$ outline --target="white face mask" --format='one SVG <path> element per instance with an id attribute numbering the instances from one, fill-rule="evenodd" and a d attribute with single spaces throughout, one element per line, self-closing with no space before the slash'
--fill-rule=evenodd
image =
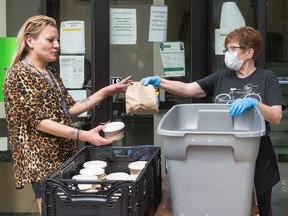
<path id="1" fill-rule="evenodd" d="M 237 52 L 231 52 L 227 51 L 226 53 L 225 51 L 225 60 L 224 60 L 227 67 L 232 70 L 238 71 L 242 66 L 244 61 L 239 59 L 237 56 Z"/>

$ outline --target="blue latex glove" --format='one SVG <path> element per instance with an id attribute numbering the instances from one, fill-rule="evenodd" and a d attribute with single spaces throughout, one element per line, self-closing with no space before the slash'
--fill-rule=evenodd
<path id="1" fill-rule="evenodd" d="M 241 98 L 236 100 L 230 105 L 230 109 L 229 111 L 231 115 L 231 116 L 235 117 L 239 116 L 243 114 L 245 110 L 253 107 L 258 106 L 259 101 L 253 98 Z"/>
<path id="2" fill-rule="evenodd" d="M 159 76 L 151 76 L 149 77 L 144 78 L 139 82 L 145 86 L 147 86 L 149 84 L 153 85 L 153 87 L 159 87 L 161 80 Z"/>

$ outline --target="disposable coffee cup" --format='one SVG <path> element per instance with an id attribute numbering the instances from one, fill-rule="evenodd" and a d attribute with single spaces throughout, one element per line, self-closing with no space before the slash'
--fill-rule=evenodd
<path id="1" fill-rule="evenodd" d="M 111 173 L 107 175 L 106 180 L 129 180 L 129 174 L 128 174 L 124 172 L 113 172 L 115 173 Z"/>
<path id="2" fill-rule="evenodd" d="M 91 175 L 99 177 L 97 178 L 99 179 L 104 179 L 106 175 L 105 172 L 106 171 L 102 168 L 96 167 L 92 168 L 84 168 L 80 170 L 80 174 L 83 175 L 88 175 L 92 176 Z"/>
<path id="3" fill-rule="evenodd" d="M 91 175 L 83 175 L 79 174 L 81 175 L 74 175 L 72 178 L 72 179 L 77 180 L 90 180 L 88 181 L 93 180 L 97 180 L 98 178 L 97 176 Z M 92 184 L 87 183 L 89 184 L 79 184 L 77 185 L 80 190 L 88 190 L 93 188 L 95 186 Z"/>
<path id="4" fill-rule="evenodd" d="M 130 170 L 130 174 L 133 175 L 139 175 L 144 168 L 147 162 L 148 161 L 134 161 L 136 162 L 129 163 L 128 167 Z"/>
<path id="5" fill-rule="evenodd" d="M 107 139 L 114 140 L 118 140 L 124 137 L 124 130 L 125 124 L 122 122 L 111 122 L 106 124 L 105 123 L 105 128 L 103 130 L 105 134 L 105 138 Z"/>
<path id="6" fill-rule="evenodd" d="M 107 166 L 107 162 L 100 160 L 90 160 L 92 161 L 88 161 L 83 164 L 83 167 L 86 168 L 101 168 L 105 170 L 105 169 Z"/>
<path id="7" fill-rule="evenodd" d="M 126 180 L 136 181 L 136 180 L 138 176 L 139 175 L 129 175 Z"/>

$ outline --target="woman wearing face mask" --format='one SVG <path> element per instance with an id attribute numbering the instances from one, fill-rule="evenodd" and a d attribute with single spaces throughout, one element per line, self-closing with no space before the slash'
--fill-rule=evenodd
<path id="1" fill-rule="evenodd" d="M 190 83 L 185 83 L 178 81 L 173 81 L 164 79 L 157 76 L 143 78 L 141 82 L 144 86 L 149 84 L 174 94 L 186 97 L 204 98 L 212 95 L 215 103 L 225 103 L 230 104 L 230 114 L 234 117 L 241 115 L 248 109 L 257 106 L 262 114 L 266 122 L 266 135 L 262 137 L 259 152 L 256 163 L 255 175 L 254 180 L 260 216 L 268 216 L 272 215 L 271 204 L 271 196 L 272 188 L 280 179 L 279 172 L 275 155 L 269 135 L 270 128 L 268 124 L 279 124 L 282 117 L 282 110 L 286 108 L 281 91 L 277 76 L 274 72 L 255 67 L 255 60 L 257 59 L 262 43 L 260 35 L 258 31 L 251 27 L 242 27 L 229 33 L 225 40 L 225 63 L 229 70 L 216 72 L 200 80 Z M 221 100 L 221 95 L 226 95 L 226 100 L 223 96 Z"/>

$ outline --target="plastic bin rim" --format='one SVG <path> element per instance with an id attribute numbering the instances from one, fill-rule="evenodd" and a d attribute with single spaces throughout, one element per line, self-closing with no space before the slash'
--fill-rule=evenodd
<path id="1" fill-rule="evenodd" d="M 258 137 L 263 136 L 266 134 L 265 131 L 255 131 L 251 133 L 252 132 L 214 132 L 196 131 L 183 131 L 165 130 L 157 128 L 157 133 L 160 135 L 176 137 L 183 137 L 186 135 L 206 135 L 204 136 L 211 135 L 233 135 L 236 137 L 243 137 L 241 138 L 250 137 Z"/>
<path id="2" fill-rule="evenodd" d="M 209 106 L 228 107 L 228 104 L 224 104 L 206 103 L 197 103 L 193 104 L 179 104 L 175 105 L 163 116 L 158 125 L 157 129 L 157 133 L 160 135 L 176 137 L 183 137 L 186 135 L 192 135 L 190 134 L 196 135 L 194 134 L 211 135 L 233 135 L 236 137 L 243 137 L 241 138 L 250 137 L 260 137 L 265 135 L 266 133 L 265 123 L 264 119 L 262 115 L 257 107 L 254 107 L 254 108 L 261 118 L 261 120 L 262 130 L 259 130 L 251 132 L 252 131 L 246 132 L 232 131 L 222 132 L 212 131 L 214 132 L 198 131 L 192 131 L 194 130 L 188 131 L 167 130 L 161 128 L 163 124 L 164 118 L 167 115 L 171 112 L 178 107 L 183 106 L 204 106 L 202 105 Z"/>

